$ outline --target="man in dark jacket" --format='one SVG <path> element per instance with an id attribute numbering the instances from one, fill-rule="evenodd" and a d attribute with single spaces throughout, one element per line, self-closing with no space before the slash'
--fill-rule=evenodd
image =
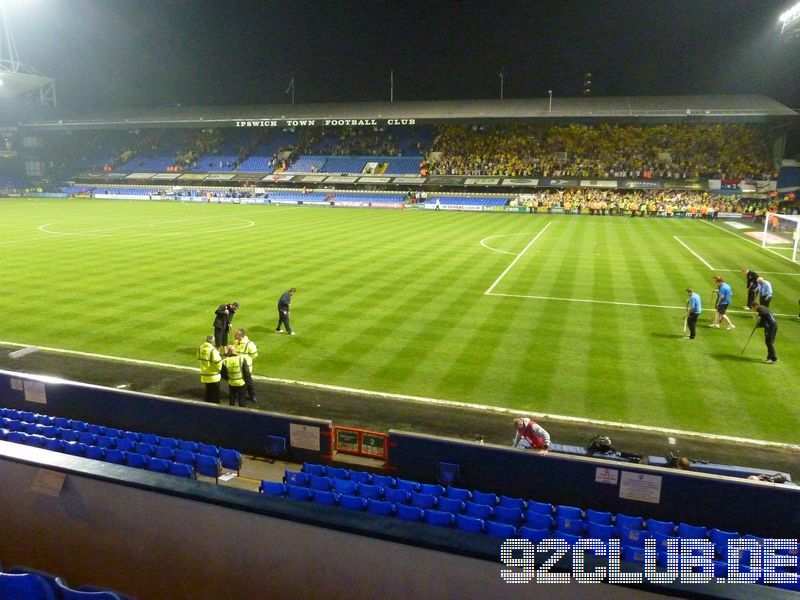
<path id="1" fill-rule="evenodd" d="M 752 310 L 756 311 L 758 316 L 758 322 L 756 326 L 764 328 L 765 344 L 767 348 L 768 355 L 764 362 L 773 363 L 777 362 L 777 358 L 774 344 L 778 329 L 778 325 L 774 316 L 768 308 L 755 302 L 751 304 Z"/>
<path id="2" fill-rule="evenodd" d="M 221 305 L 215 310 L 215 318 L 213 323 L 215 344 L 218 349 L 224 349 L 228 344 L 228 334 L 231 328 L 232 317 L 239 308 L 239 302 L 233 302 Z"/>
<path id="3" fill-rule="evenodd" d="M 279 319 L 276 332 L 280 333 L 282 324 L 284 326 L 287 333 L 294 336 L 295 334 L 290 325 L 290 303 L 292 298 L 296 291 L 296 288 L 291 288 L 281 296 L 278 302 L 278 307 Z"/>

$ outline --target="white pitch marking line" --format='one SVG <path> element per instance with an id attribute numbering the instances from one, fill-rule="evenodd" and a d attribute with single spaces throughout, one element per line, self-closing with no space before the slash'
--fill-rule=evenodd
<path id="1" fill-rule="evenodd" d="M 769 248 L 765 248 L 761 246 L 758 242 L 745 238 L 737 234 L 736 232 L 725 229 L 719 226 L 712 223 L 705 221 L 701 221 L 708 225 L 730 234 L 739 239 L 752 244 L 756 245 L 759 249 L 765 250 L 774 254 L 777 256 L 794 264 L 792 260 L 788 257 L 781 254 Z"/>
<path id="2" fill-rule="evenodd" d="M 760 271 L 759 269 L 759 274 L 777 275 L 794 276 L 800 276 L 800 272 L 794 272 L 796 273 L 788 272 L 782 272 Z M 717 271 L 722 272 L 740 272 L 740 269 L 716 269 Z"/>
<path id="3" fill-rule="evenodd" d="M 546 300 L 569 302 L 626 306 L 647 308 L 674 309 L 686 310 L 686 305 L 679 306 L 650 304 L 600 300 L 571 298 L 525 295 L 501 293 L 484 293 L 487 295 L 499 297 L 507 297 L 527 299 Z M 727 309 L 729 313 L 747 314 L 752 315 L 752 311 Z M 793 314 L 773 313 L 774 316 L 796 318 L 797 315 Z M 704 309 L 704 312 L 716 312 L 715 309 Z"/>
<path id="4" fill-rule="evenodd" d="M 693 250 L 677 236 L 673 236 L 675 240 L 683 246 L 709 269 L 711 270 L 715 270 L 709 263 Z"/>
<path id="5" fill-rule="evenodd" d="M 686 438 L 708 439 L 759 446 L 793 450 L 800 450 L 798 445 L 699 432 L 592 419 L 545 413 L 530 413 L 534 418 L 557 420 L 570 423 L 583 424 L 604 427 L 613 427 L 635 431 L 654 432 Z M 357 394 L 379 398 L 385 398 L 461 408 L 482 410 L 482 411 L 517 415 L 521 411 L 517 409 L 393 393 L 385 393 L 362 389 L 254 375 L 253 379 L 276 383 L 296 385 L 313 388 Z M 152 366 L 199 373 L 199 368 L 157 362 L 39 346 L 40 351 L 102 359 L 111 361 Z M 0 345 L 24 348 L 31 345 L 0 341 Z M 66 381 L 50 377 L 51 381 Z M 44 376 L 35 375 L 40 378 Z"/>
<path id="6" fill-rule="evenodd" d="M 480 241 L 480 245 L 492 251 L 493 251 L 505 254 L 514 255 L 514 253 L 497 249 L 487 245 L 485 241 L 500 237 L 504 237 L 518 235 L 525 235 L 525 233 L 514 233 L 512 234 L 502 234 L 491 236 L 485 238 Z"/>
<path id="7" fill-rule="evenodd" d="M 545 226 L 526 246 L 506 268 L 490 287 L 483 294 L 491 294 L 492 291 L 516 263 L 527 251 L 531 246 L 547 229 L 554 221 L 550 221 Z"/>

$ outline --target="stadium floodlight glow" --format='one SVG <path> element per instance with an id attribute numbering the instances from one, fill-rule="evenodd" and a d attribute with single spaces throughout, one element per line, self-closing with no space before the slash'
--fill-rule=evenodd
<path id="1" fill-rule="evenodd" d="M 800 1 L 795 6 L 789 9 L 780 15 L 779 20 L 780 22 L 785 24 L 796 19 L 800 17 Z"/>
<path id="2" fill-rule="evenodd" d="M 796 38 L 800 35 L 800 3 L 797 4 L 780 15 L 779 20 L 781 23 L 781 37 L 786 41 Z"/>

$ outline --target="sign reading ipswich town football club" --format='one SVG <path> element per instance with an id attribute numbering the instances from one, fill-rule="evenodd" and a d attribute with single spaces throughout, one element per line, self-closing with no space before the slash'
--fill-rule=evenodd
<path id="1" fill-rule="evenodd" d="M 413 118 L 387 119 L 331 119 L 327 118 L 315 119 L 290 119 L 282 118 L 278 119 L 265 118 L 261 119 L 257 119 L 235 120 L 236 127 L 317 127 L 322 126 L 326 127 L 337 126 L 404 126 L 413 125 L 423 121 Z"/>

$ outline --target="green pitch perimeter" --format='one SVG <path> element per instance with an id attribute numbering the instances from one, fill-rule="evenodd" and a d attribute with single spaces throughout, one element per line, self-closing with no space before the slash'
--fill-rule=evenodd
<path id="1" fill-rule="evenodd" d="M 226 301 L 240 301 L 242 308 L 233 325 L 244 327 L 261 350 L 255 373 L 274 377 L 551 413 L 795 443 L 800 425 L 800 323 L 797 319 L 800 278 L 799 266 L 761 248 L 724 223 L 558 215 L 490 214 L 106 201 L 4 200 L 0 202 L 0 260 L 4 292 L 3 341 L 193 366 L 195 349 L 211 329 L 214 308 Z M 762 330 L 757 330 L 744 356 L 740 356 L 754 323 L 744 310 L 742 265 L 763 273 L 775 287 L 774 313 L 779 313 L 778 364 L 766 366 Z M 736 330 L 709 329 L 713 273 L 733 283 Z M 705 306 L 695 341 L 681 339 L 687 285 L 699 291 Z M 291 285 L 297 288 L 291 317 L 298 336 L 275 335 L 277 297 Z"/>

